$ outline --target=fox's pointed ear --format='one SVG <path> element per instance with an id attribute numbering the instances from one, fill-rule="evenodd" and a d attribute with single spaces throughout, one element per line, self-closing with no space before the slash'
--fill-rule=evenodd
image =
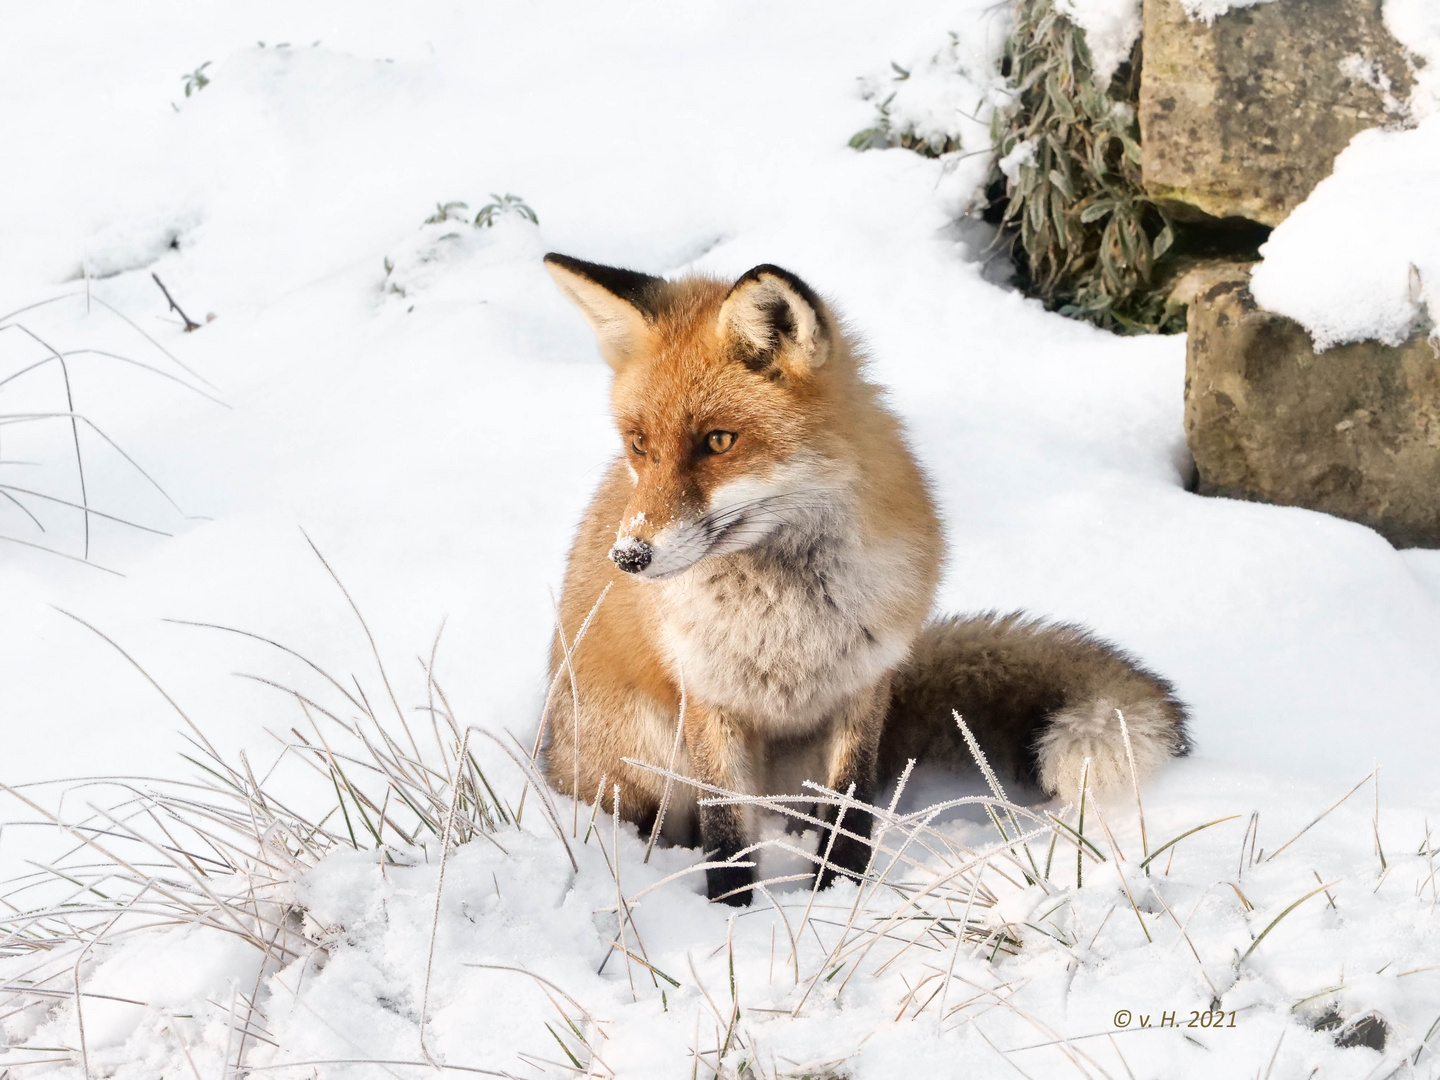
<path id="1" fill-rule="evenodd" d="M 716 331 L 732 352 L 745 366 L 773 377 L 804 378 L 823 365 L 829 357 L 832 345 L 832 329 L 822 301 L 800 278 L 778 267 L 767 264 L 755 267 L 738 279 L 720 308 Z"/>
<path id="2" fill-rule="evenodd" d="M 612 368 L 618 371 L 649 344 L 654 320 L 667 283 L 663 279 L 628 270 L 591 263 L 551 252 L 544 257 L 545 266 L 562 291 L 580 309 L 595 332 L 603 355 Z"/>

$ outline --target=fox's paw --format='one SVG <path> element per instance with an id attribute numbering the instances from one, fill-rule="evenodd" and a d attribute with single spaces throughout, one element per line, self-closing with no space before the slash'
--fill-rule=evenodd
<path id="1" fill-rule="evenodd" d="M 754 869 L 747 865 L 721 865 L 708 868 L 706 872 L 707 880 L 707 896 L 713 902 L 719 902 L 738 907 L 748 907 L 752 901 L 752 886 L 755 879 Z"/>
<path id="2" fill-rule="evenodd" d="M 1046 721 L 1036 742 L 1040 784 L 1049 795 L 1077 799 L 1087 757 L 1090 761 L 1087 784 L 1095 794 L 1128 789 L 1131 785 L 1130 763 L 1118 714 L 1123 714 L 1138 777 L 1144 777 L 1172 758 L 1188 752 L 1182 707 L 1170 700 L 1150 700 L 1123 702 L 1102 698 L 1063 708 Z"/>

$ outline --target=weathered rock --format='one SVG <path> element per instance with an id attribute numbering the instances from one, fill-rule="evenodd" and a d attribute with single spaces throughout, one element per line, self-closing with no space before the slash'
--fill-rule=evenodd
<path id="1" fill-rule="evenodd" d="M 1139 114 L 1145 186 L 1180 217 L 1241 217 L 1272 226 L 1284 219 L 1332 169 L 1334 158 L 1357 132 L 1395 119 L 1412 80 L 1403 51 L 1383 26 L 1380 0 L 1282 0 L 1229 11 L 1210 24 L 1189 19 L 1179 0 L 1144 0 L 1143 56 Z"/>
<path id="2" fill-rule="evenodd" d="M 1259 309 L 1248 291 L 1248 271 L 1232 266 L 1193 273 L 1185 284 L 1190 294 L 1184 428 L 1198 471 L 1200 493 L 1292 505 L 1323 511 L 1369 525 L 1397 546 L 1440 546 L 1440 354 L 1422 330 L 1399 349 L 1367 341 L 1315 353 L 1307 331 L 1295 321 Z"/>

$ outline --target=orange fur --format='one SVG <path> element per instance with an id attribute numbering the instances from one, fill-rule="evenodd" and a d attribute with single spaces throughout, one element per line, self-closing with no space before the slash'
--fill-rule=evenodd
<path id="1" fill-rule="evenodd" d="M 781 774 L 801 758 L 815 763 L 807 778 L 870 794 L 891 669 L 903 660 L 931 605 L 941 560 L 941 537 L 929 493 L 895 419 L 863 376 L 862 358 L 825 306 L 785 275 L 733 284 L 703 277 L 646 285 L 640 302 L 599 294 L 586 265 L 552 258 L 549 268 L 598 329 L 616 373 L 611 397 L 621 454 L 608 470 L 583 520 L 570 555 L 561 606 L 563 630 L 572 637 L 605 586 L 612 587 L 574 661 L 581 708 L 577 724 L 566 686 L 555 696 L 547 754 L 549 778 L 562 793 L 575 788 L 574 735 L 579 734 L 579 795 L 620 783 L 621 814 L 644 825 L 654 819 L 664 782 L 622 759 L 668 764 L 683 680 L 689 705 L 679 771 L 725 788 L 758 794 L 805 777 Z M 621 571 L 607 555 L 622 537 L 649 545 L 706 515 L 719 491 L 770 491 L 788 469 L 797 474 L 749 529 L 766 534 L 753 544 L 701 558 L 658 581 Z M 814 549 L 839 550 L 832 569 L 808 576 L 785 543 L 814 531 Z M 676 789 L 664 832 L 675 840 L 694 840 L 695 795 Z M 702 819 L 699 831 L 708 846 L 732 849 L 750 839 L 754 826 L 736 811 L 713 837 Z M 708 642 L 712 632 L 729 641 L 749 633 L 757 647 L 718 659 Z M 833 614 L 835 648 L 812 647 L 813 629 Z M 704 441 L 711 432 L 733 433 L 733 444 L 723 453 L 706 453 Z M 559 672 L 564 658 L 556 642 L 551 669 Z M 854 637 L 854 661 L 842 654 Z"/>

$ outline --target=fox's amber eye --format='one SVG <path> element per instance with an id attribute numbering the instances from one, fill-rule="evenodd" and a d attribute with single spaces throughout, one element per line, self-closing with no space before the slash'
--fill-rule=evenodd
<path id="1" fill-rule="evenodd" d="M 722 454 L 729 450 L 733 444 L 736 437 L 735 433 L 724 431 L 712 431 L 706 436 L 705 445 L 708 451 L 713 454 Z"/>
<path id="2" fill-rule="evenodd" d="M 645 439 L 643 434 L 637 433 L 632 435 L 631 440 L 631 449 L 635 454 L 643 456 L 646 454 L 645 443 Z"/>

